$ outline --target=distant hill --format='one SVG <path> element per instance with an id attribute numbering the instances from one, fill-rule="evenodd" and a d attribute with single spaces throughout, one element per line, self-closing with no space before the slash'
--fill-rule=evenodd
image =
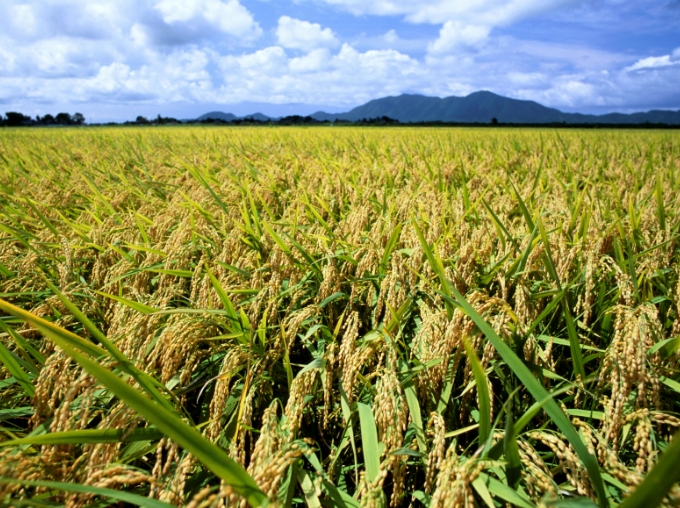
<path id="1" fill-rule="evenodd" d="M 489 123 L 494 117 L 501 123 L 600 123 L 614 124 L 637 123 L 657 123 L 680 124 L 680 111 L 652 111 L 632 114 L 612 113 L 604 115 L 587 115 L 575 113 L 565 113 L 553 108 L 546 107 L 534 101 L 512 99 L 486 91 L 479 91 L 464 97 L 453 96 L 444 98 L 407 94 L 372 100 L 345 113 L 333 114 L 318 112 L 311 115 L 314 119 L 331 121 L 336 120 L 358 121 L 363 118 L 374 118 L 385 116 L 398 120 L 403 123 L 420 122 Z"/>
<path id="2" fill-rule="evenodd" d="M 210 119 L 215 120 L 221 120 L 229 122 L 237 118 L 234 114 L 230 113 L 226 113 L 218 111 L 209 112 L 204 114 L 200 116 L 195 120 L 202 121 Z"/>
<path id="3" fill-rule="evenodd" d="M 239 117 L 242 119 L 250 119 L 262 122 L 265 122 L 273 118 L 258 112 L 258 113 L 247 115 L 243 117 Z"/>
<path id="4" fill-rule="evenodd" d="M 198 121 L 203 121 L 211 119 L 214 120 L 220 120 L 228 122 L 231 122 L 235 120 L 252 120 L 264 122 L 273 118 L 268 116 L 261 113 L 256 113 L 243 116 L 237 116 L 231 113 L 226 113 L 219 111 L 214 111 L 203 114 L 195 120 Z"/>
<path id="5" fill-rule="evenodd" d="M 330 121 L 341 120 L 354 122 L 363 119 L 387 117 L 397 120 L 402 123 L 421 122 L 488 123 L 494 118 L 500 123 L 541 124 L 558 123 L 578 124 L 583 123 L 616 124 L 632 124 L 655 123 L 680 124 L 680 111 L 671 111 L 655 110 L 630 114 L 616 113 L 601 115 L 592 115 L 576 113 L 565 113 L 553 108 L 546 107 L 534 101 L 521 100 L 504 97 L 488 91 L 479 91 L 464 97 L 453 96 L 442 98 L 411 94 L 405 94 L 372 100 L 345 113 L 328 113 L 320 111 L 309 116 L 319 121 Z M 198 121 L 209 118 L 231 121 L 238 118 L 256 118 L 265 122 L 269 117 L 258 113 L 244 117 L 237 117 L 231 113 L 211 112 L 201 116 Z"/>

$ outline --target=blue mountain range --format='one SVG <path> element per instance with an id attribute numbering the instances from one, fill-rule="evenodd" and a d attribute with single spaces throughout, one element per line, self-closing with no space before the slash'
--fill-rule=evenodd
<path id="1" fill-rule="evenodd" d="M 546 107 L 534 101 L 513 99 L 487 91 L 478 91 L 464 97 L 452 96 L 443 98 L 412 94 L 405 94 L 376 99 L 356 107 L 345 113 L 328 113 L 320 111 L 309 116 L 318 121 L 358 121 L 364 119 L 387 117 L 403 123 L 427 122 L 464 123 L 489 123 L 494 119 L 500 123 L 539 124 L 561 123 L 574 124 L 640 124 L 649 123 L 680 124 L 680 111 L 658 110 L 628 114 L 620 113 L 612 113 L 601 115 L 566 113 L 554 108 Z M 265 121 L 270 118 L 260 113 L 239 117 L 229 113 L 211 112 L 198 117 L 199 121 L 211 118 L 229 121 L 239 118 L 253 118 L 259 121 Z"/>

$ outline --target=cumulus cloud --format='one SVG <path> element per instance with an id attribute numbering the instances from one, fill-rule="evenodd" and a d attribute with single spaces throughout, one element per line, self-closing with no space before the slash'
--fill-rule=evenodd
<path id="1" fill-rule="evenodd" d="M 377 96 L 400 93 L 405 86 L 416 86 L 426 71 L 418 61 L 395 50 L 372 50 L 361 52 L 344 43 L 337 52 L 332 53 L 326 48 L 318 48 L 303 56 L 290 58 L 280 46 L 274 46 L 241 56 L 224 56 L 220 62 L 223 84 L 218 91 L 225 101 L 236 101 L 247 95 L 249 100 L 281 103 L 298 102 L 304 96 L 304 102 L 314 104 L 323 103 L 347 107 L 356 105 L 357 101 L 368 100 Z"/>
<path id="2" fill-rule="evenodd" d="M 665 109 L 680 104 L 680 93 L 669 88 L 666 79 L 652 79 L 630 80 L 624 75 L 617 74 L 604 81 L 597 76 L 580 76 L 575 79 L 570 80 L 565 77 L 554 79 L 549 88 L 537 91 L 532 95 L 535 100 L 552 104 L 562 108 L 574 111 L 582 111 L 585 107 L 589 110 L 602 112 L 615 111 L 625 112 L 646 111 L 652 109 Z M 677 73 L 673 78 L 678 79 Z"/>
<path id="3" fill-rule="evenodd" d="M 236 36 L 251 37 L 258 37 L 262 32 L 261 28 L 247 9 L 240 4 L 238 0 L 230 0 L 226 1 L 218 0 L 159 0 L 154 6 L 162 15 L 164 21 L 169 24 L 186 23 L 198 19 L 209 23 L 225 33 Z"/>
<path id="4" fill-rule="evenodd" d="M 655 57 L 653 56 L 640 59 L 632 65 L 624 69 L 627 71 L 637 71 L 651 69 L 676 65 L 680 65 L 680 48 L 676 48 L 671 54 Z"/>
<path id="5" fill-rule="evenodd" d="M 397 30 L 392 29 L 385 33 L 383 37 L 386 42 L 390 43 L 394 43 L 398 41 L 399 41 L 399 37 L 396 31 Z"/>
<path id="6" fill-rule="evenodd" d="M 340 43 L 330 28 L 322 28 L 320 24 L 312 23 L 287 16 L 281 16 L 278 21 L 276 32 L 278 43 L 285 48 L 297 49 L 307 51 L 322 47 L 335 47 Z"/>
<path id="7" fill-rule="evenodd" d="M 330 51 L 326 48 L 320 48 L 310 52 L 303 56 L 291 59 L 289 63 L 289 67 L 292 72 L 299 73 L 311 73 L 320 71 L 325 68 L 326 68 L 331 56 Z"/>
<path id="8" fill-rule="evenodd" d="M 473 48 L 478 46 L 487 39 L 490 31 L 490 27 L 482 25 L 470 24 L 466 24 L 456 21 L 447 21 L 442 27 L 438 38 L 428 46 L 428 52 L 432 54 L 438 54 L 449 53 L 455 50 Z"/>
<path id="9" fill-rule="evenodd" d="M 29 3 L 19 0 L 4 0 L 0 5 L 0 32 L 18 41 L 44 40 L 54 37 L 68 37 L 113 42 L 119 45 L 134 25 L 136 35 L 145 34 L 150 44 L 182 44 L 203 41 L 217 35 L 228 36 L 231 44 L 248 43 L 258 38 L 262 33 L 262 29 L 249 11 L 236 0 L 99 0 L 93 3 L 82 0 L 34 0 Z"/>
<path id="10" fill-rule="evenodd" d="M 76 0 L 66 0 L 59 2 L 38 1 L 30 3 L 20 2 L 16 0 L 7 0 L 0 5 L 0 30 L 15 39 L 27 41 L 58 36 L 76 37 L 90 39 L 103 39 L 114 35 L 118 26 L 124 18 L 123 14 L 126 0 L 121 0 L 121 5 L 117 5 L 110 0 L 103 0 L 96 3 L 87 3 Z"/>
<path id="11" fill-rule="evenodd" d="M 476 50 L 486 41 L 493 28 L 506 26 L 533 16 L 555 10 L 570 4 L 578 4 L 578 0 L 479 0 L 472 2 L 465 0 L 426 0 L 415 2 L 408 0 L 310 0 L 337 6 L 357 15 L 401 16 L 408 22 L 441 25 L 439 37 L 428 44 L 427 51 L 431 56 L 441 56 L 455 52 Z M 388 32 L 385 38 L 396 40 L 396 34 Z"/>

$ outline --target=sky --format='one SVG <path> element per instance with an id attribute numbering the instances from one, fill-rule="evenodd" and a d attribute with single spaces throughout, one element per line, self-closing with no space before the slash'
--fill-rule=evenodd
<path id="1" fill-rule="evenodd" d="M 153 117 L 159 114 L 184 119 L 217 110 L 243 115 L 260 111 L 271 116 L 346 111 L 374 98 L 409 93 L 443 97 L 487 90 L 509 97 L 532 100 L 565 111 L 591 113 L 646 111 L 652 109 L 680 109 L 680 0 L 419 0 L 28 0 L 2 0 L 0 7 L 0 112 L 17 111 L 33 116 L 59 112 L 82 113 L 89 122 L 132 120 L 138 115 Z"/>

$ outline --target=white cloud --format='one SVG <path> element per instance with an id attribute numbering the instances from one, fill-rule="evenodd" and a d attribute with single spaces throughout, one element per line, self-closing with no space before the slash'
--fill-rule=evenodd
<path id="1" fill-rule="evenodd" d="M 407 22 L 416 23 L 442 24 L 439 37 L 428 44 L 427 50 L 430 55 L 439 56 L 464 50 L 478 49 L 486 40 L 494 27 L 507 26 L 518 21 L 560 8 L 570 4 L 578 4 L 581 0 L 478 0 L 474 2 L 467 0 L 423 0 L 416 2 L 409 0 L 310 0 L 337 6 L 357 15 L 403 16 Z M 386 38 L 397 40 L 396 35 L 388 31 Z"/>
<path id="2" fill-rule="evenodd" d="M 359 101 L 402 92 L 404 87 L 414 87 L 428 71 L 416 60 L 395 50 L 370 50 L 362 53 L 345 43 L 334 55 L 326 48 L 320 48 L 300 57 L 288 58 L 281 46 L 274 46 L 238 57 L 228 56 L 221 58 L 220 65 L 224 85 L 215 92 L 226 102 L 236 102 L 245 100 L 281 103 L 302 102 L 313 104 L 326 104 L 341 107 L 352 107 Z"/>
<path id="3" fill-rule="evenodd" d="M 331 57 L 330 51 L 326 48 L 320 48 L 315 50 L 314 50 L 303 56 L 291 59 L 289 63 L 289 67 L 292 72 L 314 72 L 319 71 L 326 67 Z"/>
<path id="4" fill-rule="evenodd" d="M 161 14 L 165 22 L 169 24 L 183 23 L 200 18 L 227 34 L 237 36 L 258 37 L 262 32 L 260 26 L 253 18 L 250 12 L 236 0 L 229 0 L 225 2 L 220 0 L 159 0 L 154 6 Z"/>
<path id="5" fill-rule="evenodd" d="M 260 75 L 274 73 L 278 72 L 287 65 L 287 59 L 284 49 L 278 46 L 273 46 L 262 49 L 250 54 L 243 55 L 239 57 L 225 57 L 225 62 L 236 62 L 240 68 L 249 72 L 253 71 Z"/>
<path id="6" fill-rule="evenodd" d="M 76 0 L 4 0 L 0 4 L 0 32 L 17 41 L 30 42 L 58 37 L 72 37 L 120 47 L 125 45 L 124 39 L 134 37 L 138 46 L 143 39 L 149 45 L 166 47 L 201 43 L 232 47 L 240 45 L 248 45 L 262 34 L 262 29 L 253 16 L 238 0 L 99 0 L 92 2 Z"/>
<path id="7" fill-rule="evenodd" d="M 403 16 L 408 22 L 441 24 L 451 20 L 457 20 L 463 23 L 472 23 L 494 25 L 508 24 L 533 15 L 552 10 L 570 4 L 577 4 L 579 0 L 478 0 L 474 2 L 467 0 L 423 0 L 419 1 L 405 0 L 314 0 L 320 2 L 337 6 L 357 15 L 374 14 L 372 15 Z"/>
<path id="8" fill-rule="evenodd" d="M 97 75 L 93 78 L 89 84 L 100 92 L 105 93 L 110 93 L 120 89 L 127 80 L 131 78 L 131 70 L 129 66 L 121 63 L 114 63 L 110 65 L 101 67 Z"/>
<path id="9" fill-rule="evenodd" d="M 136 46 L 144 47 L 150 44 L 149 37 L 143 25 L 136 23 L 131 26 L 130 32 L 130 36 Z"/>
<path id="10" fill-rule="evenodd" d="M 15 53 L 8 48 L 5 40 L 0 39 L 0 76 L 8 74 L 14 71 L 16 67 L 16 57 Z"/>
<path id="11" fill-rule="evenodd" d="M 281 16 L 278 21 L 276 32 L 278 43 L 285 48 L 298 49 L 305 51 L 309 51 L 321 47 L 333 47 L 337 46 L 339 42 L 330 28 L 322 28 L 318 23 L 312 23 L 287 16 Z"/>
<path id="12" fill-rule="evenodd" d="M 548 77 L 545 73 L 531 72 L 508 72 L 505 77 L 511 84 L 521 87 L 528 87 L 534 89 L 538 87 L 543 86 L 548 82 Z"/>
<path id="13" fill-rule="evenodd" d="M 396 31 L 397 30 L 392 29 L 383 35 L 385 41 L 389 43 L 394 43 L 398 41 L 399 41 L 399 37 Z"/>
<path id="14" fill-rule="evenodd" d="M 649 57 L 641 59 L 625 69 L 627 71 L 634 71 L 650 69 L 675 65 L 680 65 L 680 48 L 677 48 L 672 54 L 655 57 Z"/>
<path id="15" fill-rule="evenodd" d="M 258 20 L 237 0 L 44 0 L 3 0 L 0 4 L 0 104 L 36 115 L 53 111 L 51 104 L 74 103 L 90 119 L 87 108 L 124 106 L 132 110 L 146 103 L 164 115 L 173 104 L 214 105 L 243 102 L 324 104 L 339 111 L 378 97 L 408 92 L 442 96 L 467 94 L 485 88 L 503 95 L 534 100 L 553 107 L 587 110 L 592 107 L 645 109 L 680 106 L 680 48 L 656 56 L 632 58 L 629 53 L 599 49 L 556 36 L 550 41 L 510 37 L 501 27 L 568 3 L 573 0 L 480 0 L 476 3 L 453 0 L 408 1 L 404 0 L 317 0 L 360 15 L 392 15 L 413 23 L 430 23 L 435 27 L 419 27 L 376 23 L 377 28 L 354 36 L 349 43 L 341 44 L 331 17 L 325 25 L 272 14 L 269 19 Z M 258 21 L 275 27 L 264 38 Z"/>
<path id="16" fill-rule="evenodd" d="M 395 50 L 371 50 L 361 53 L 356 50 L 347 44 L 343 44 L 342 48 L 334 59 L 335 65 L 340 65 L 347 66 L 346 70 L 350 79 L 355 79 L 358 77 L 355 73 L 360 70 L 367 73 L 371 73 L 376 77 L 387 77 L 391 71 L 395 71 L 403 76 L 416 73 L 420 68 L 420 64 L 415 60 L 410 57 Z"/>
<path id="17" fill-rule="evenodd" d="M 37 22 L 35 14 L 32 6 L 24 4 L 20 5 L 13 5 L 10 11 L 10 16 L 13 23 L 17 26 L 21 26 L 26 33 L 32 34 L 36 32 Z"/>
<path id="18" fill-rule="evenodd" d="M 438 38 L 428 46 L 428 52 L 432 54 L 439 54 L 448 53 L 463 48 L 467 49 L 478 46 L 487 39 L 491 28 L 488 26 L 472 24 L 464 24 L 457 21 L 447 21 L 442 27 Z"/>
<path id="19" fill-rule="evenodd" d="M 593 83 L 585 76 L 562 76 L 553 80 L 546 89 L 538 92 L 539 102 L 562 107 L 575 108 L 585 103 L 591 106 L 605 106 L 607 99 L 602 92 L 602 88 Z M 520 98 L 537 97 L 536 89 L 531 93 L 519 93 Z"/>

